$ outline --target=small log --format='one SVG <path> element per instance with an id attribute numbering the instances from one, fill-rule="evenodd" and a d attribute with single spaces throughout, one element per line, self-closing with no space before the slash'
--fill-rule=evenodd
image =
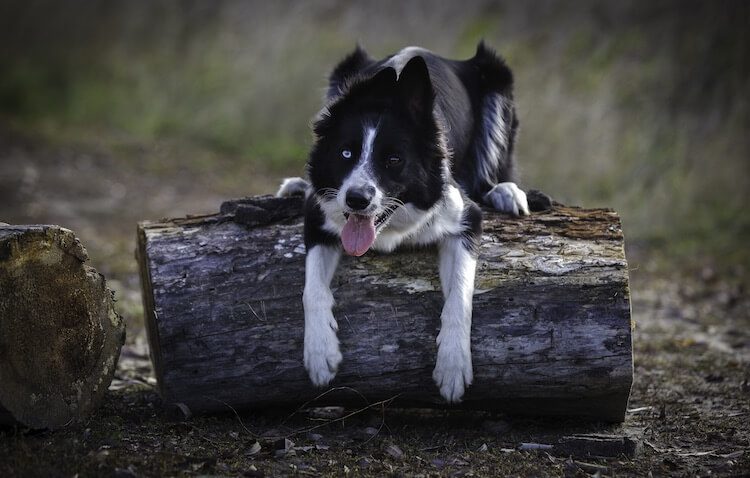
<path id="1" fill-rule="evenodd" d="M 193 412 L 298 404 L 318 397 L 322 391 L 312 386 L 302 365 L 304 257 L 300 198 L 258 197 L 224 203 L 219 214 L 141 223 L 138 229 L 138 257 L 151 353 L 163 401 L 187 405 Z M 484 231 L 477 272 L 472 331 L 473 382 L 460 407 L 536 415 L 574 415 L 611 421 L 623 421 L 633 374 L 628 274 L 619 217 L 611 210 L 559 207 L 521 219 L 485 210 Z M 442 297 L 434 249 L 381 254 L 370 252 L 360 258 L 343 257 L 332 285 L 343 360 L 332 387 L 339 387 L 315 402 L 357 405 L 396 397 L 400 406 L 446 407 L 432 381 Z"/>
<path id="2" fill-rule="evenodd" d="M 0 424 L 18 423 L 33 428 L 56 428 L 85 417 L 99 404 L 111 381 L 125 334 L 125 325 L 113 308 L 113 293 L 107 288 L 103 277 L 85 263 L 88 259 L 86 251 L 72 231 L 56 226 L 32 225 L 16 226 L 0 225 Z"/>

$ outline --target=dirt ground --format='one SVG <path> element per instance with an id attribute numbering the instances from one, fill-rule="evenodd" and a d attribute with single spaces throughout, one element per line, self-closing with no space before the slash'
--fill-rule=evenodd
<path id="1" fill-rule="evenodd" d="M 222 158 L 211 158 L 210 168 L 201 161 L 180 162 L 179 147 L 167 144 L 145 147 L 124 142 L 117 148 L 48 144 L 41 145 L 0 128 L 0 221 L 14 223 L 53 222 L 75 230 L 88 250 L 94 264 L 117 292 L 119 310 L 128 322 L 128 338 L 113 385 L 100 409 L 89 420 L 52 432 L 12 427 L 0 428 L 0 476 L 556 476 L 750 476 L 750 303 L 746 265 L 725 265 L 704 258 L 679 263 L 664 260 L 665 252 L 639 245 L 628 250 L 631 273 L 632 308 L 636 325 L 634 332 L 635 380 L 624 424 L 583 423 L 579 421 L 519 418 L 495 414 L 395 409 L 385 406 L 359 410 L 330 410 L 326 418 L 317 410 L 235 413 L 185 418 L 179 410 L 164 410 L 154 387 L 142 325 L 139 285 L 133 253 L 137 220 L 215 210 L 224 198 L 271 191 L 277 179 L 263 173 L 240 171 L 246 181 L 230 180 L 212 173 Z M 581 433 L 607 434 L 630 437 L 638 444 L 634 454 L 603 457 L 559 455 L 549 450 L 521 451 L 521 443 L 555 444 L 561 437 Z"/>

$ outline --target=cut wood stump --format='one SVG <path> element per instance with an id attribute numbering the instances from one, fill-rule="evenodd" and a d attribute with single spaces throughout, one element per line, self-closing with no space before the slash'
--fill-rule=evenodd
<path id="1" fill-rule="evenodd" d="M 0 224 L 0 423 L 9 424 L 18 423 L 33 428 L 56 428 L 85 417 L 99 404 L 111 381 L 125 334 L 123 321 L 113 309 L 113 294 L 106 286 L 104 278 L 85 263 L 88 258 L 86 251 L 71 231 L 60 227 L 39 225 L 15 226 Z"/>
<path id="2" fill-rule="evenodd" d="M 275 198 L 266 196 L 226 202 L 217 214 L 139 224 L 137 257 L 139 261 L 148 334 L 159 390 L 166 403 L 182 403 L 195 413 L 304 403 L 317 397 L 316 404 L 332 403 L 359 406 L 393 398 L 399 406 L 447 407 L 432 380 L 442 300 L 435 249 L 400 251 L 389 255 L 370 252 L 361 258 L 343 257 L 332 285 L 343 360 L 329 394 L 312 386 L 302 364 L 303 324 L 304 249 L 300 198 Z M 572 415 L 611 421 L 623 421 L 633 375 L 628 272 L 619 217 L 610 210 L 554 206 L 551 210 L 520 219 L 486 210 L 477 272 L 472 331 L 473 382 L 459 407 L 532 415 Z"/>

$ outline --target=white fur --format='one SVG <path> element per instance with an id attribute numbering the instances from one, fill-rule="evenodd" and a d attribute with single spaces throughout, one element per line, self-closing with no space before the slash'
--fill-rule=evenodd
<path id="1" fill-rule="evenodd" d="M 439 244 L 440 275 L 445 301 L 441 317 L 441 331 L 437 338 L 438 352 L 433 377 L 446 401 L 452 403 L 460 401 L 466 387 L 470 385 L 473 379 L 470 345 L 470 332 L 476 259 L 465 247 L 462 235 L 462 217 L 465 204 L 460 192 L 455 186 L 448 185 L 443 199 L 426 212 L 411 205 L 401 206 L 393 214 L 387 226 L 379 233 L 373 246 L 377 251 L 390 252 L 401 244 L 416 245 Z M 335 334 L 336 323 L 331 312 L 332 301 L 329 286 L 333 271 L 328 269 L 341 256 L 321 252 L 331 248 L 316 245 L 308 254 L 307 270 L 314 268 L 320 272 L 306 272 L 305 301 L 306 330 L 305 335 L 305 364 L 315 385 L 324 385 L 330 382 L 341 359 Z M 339 201 L 321 200 L 320 205 L 326 217 L 324 228 L 335 234 L 340 234 L 344 221 Z M 314 344 L 321 352 L 314 353 L 307 343 Z M 310 281 L 317 281 L 326 287 L 317 287 Z"/>
<path id="2" fill-rule="evenodd" d="M 444 197 L 437 204 L 427 211 L 421 210 L 411 205 L 402 206 L 394 212 L 386 228 L 379 234 L 373 247 L 377 250 L 384 252 L 392 251 L 401 244 L 423 246 L 437 243 L 447 235 L 459 234 L 462 228 L 462 218 L 464 203 L 460 191 L 454 186 L 448 185 Z"/>
<path id="3" fill-rule="evenodd" d="M 429 51 L 423 48 L 414 46 L 410 46 L 401 50 L 386 61 L 385 66 L 393 67 L 399 76 L 405 66 L 411 58 L 429 53 Z"/>
<path id="4" fill-rule="evenodd" d="M 333 379 L 342 359 L 336 334 L 338 327 L 332 312 L 334 300 L 329 287 L 342 252 L 338 247 L 316 245 L 306 252 L 305 285 L 303 296 L 303 302 L 305 319 L 304 340 L 304 365 L 308 372 L 312 382 L 317 386 L 325 386 Z"/>
<path id="5" fill-rule="evenodd" d="M 310 183 L 304 179 L 299 177 L 291 177 L 284 179 L 276 194 L 276 197 L 287 197 L 299 194 L 304 194 L 306 197 L 310 192 Z"/>
<path id="6" fill-rule="evenodd" d="M 506 154 L 509 147 L 509 127 L 505 118 L 505 112 L 512 108 L 510 101 L 501 94 L 491 94 L 485 98 L 482 109 L 482 139 L 478 140 L 475 147 L 477 157 L 475 174 L 479 177 L 489 178 L 494 177 L 498 166 L 498 160 L 502 155 Z M 512 182 L 505 182 L 498 184 L 484 196 L 484 200 L 498 210 L 502 212 L 510 213 L 516 216 L 530 214 L 525 193 Z"/>
<path id="7" fill-rule="evenodd" d="M 483 133 L 476 142 L 476 151 L 477 157 L 476 166 L 477 170 L 475 174 L 479 177 L 488 178 L 494 177 L 498 164 L 498 159 L 508 150 L 508 126 L 504 118 L 504 111 L 510 107 L 510 102 L 503 96 L 499 94 L 490 94 L 485 98 L 482 108 L 482 120 L 481 124 Z"/>
<path id="8" fill-rule="evenodd" d="M 462 236 L 447 236 L 440 244 L 439 254 L 440 274 L 445 302 L 441 315 L 441 329 L 437 338 L 438 350 L 436 364 L 433 374 L 433 378 L 440 389 L 441 395 L 450 403 L 459 402 L 463 396 L 465 388 L 471 384 L 473 379 L 470 338 L 473 295 L 476 265 L 476 257 L 465 247 Z"/>
<path id="9" fill-rule="evenodd" d="M 384 227 L 378 228 L 373 248 L 388 253 L 402 244 L 413 245 L 439 244 L 440 275 L 445 301 L 441 316 L 441 330 L 437 338 L 438 350 L 433 377 L 443 397 L 450 403 L 459 402 L 473 379 L 470 336 L 476 258 L 466 247 L 462 236 L 464 203 L 461 193 L 456 186 L 447 185 L 441 200 L 428 210 L 421 210 L 411 205 L 402 205 L 395 210 Z M 330 283 L 341 253 L 339 248 L 317 245 L 307 252 L 304 298 L 305 325 L 304 363 L 313 383 L 319 386 L 327 385 L 333 378 L 342 359 L 336 335 L 337 325 L 332 313 L 333 299 L 330 289 Z M 351 188 L 373 186 L 377 192 L 365 214 L 380 215 L 384 210 L 384 195 L 378 186 L 372 167 L 372 151 L 378 128 L 366 125 L 363 136 L 362 152 L 357 164 L 334 197 L 321 196 L 319 204 L 325 218 L 324 229 L 339 236 L 345 224 L 344 212 L 351 212 L 345 202 L 346 194 Z"/>
<path id="10" fill-rule="evenodd" d="M 372 248 L 381 252 L 391 252 L 401 245 L 411 245 L 422 246 L 438 243 L 444 236 L 459 234 L 462 229 L 462 218 L 464 203 L 460 191 L 455 186 L 449 185 L 446 189 L 445 197 L 429 210 L 422 210 L 409 204 L 399 207 L 391 216 L 386 226 L 377 230 L 377 236 Z M 345 224 L 342 208 L 338 201 L 322 200 L 318 203 L 325 216 L 324 229 L 339 236 Z M 383 213 L 381 207 L 374 214 Z"/>
<path id="11" fill-rule="evenodd" d="M 484 201 L 490 204 L 499 211 L 503 212 L 510 213 L 516 216 L 523 215 L 529 215 L 530 213 L 526 194 L 514 182 L 505 182 L 495 185 L 484 197 Z"/>

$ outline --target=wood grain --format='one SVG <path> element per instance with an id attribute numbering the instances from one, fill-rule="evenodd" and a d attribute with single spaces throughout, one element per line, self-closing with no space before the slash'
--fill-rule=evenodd
<path id="1" fill-rule="evenodd" d="M 150 346 L 161 394 L 166 402 L 182 402 L 195 412 L 299 404 L 322 393 L 311 385 L 302 364 L 304 256 L 300 198 L 253 197 L 223 204 L 220 214 L 141 223 L 138 229 L 138 253 Z M 460 407 L 539 415 L 574 415 L 613 421 L 623 420 L 633 375 L 628 273 L 619 218 L 612 210 L 571 208 L 557 205 L 551 210 L 520 219 L 485 210 L 484 231 L 477 271 L 472 332 L 473 382 Z M 348 403 L 353 406 L 394 397 L 401 406 L 446 407 L 431 379 L 442 300 L 435 250 L 426 249 L 383 255 L 370 252 L 361 258 L 344 257 L 332 284 L 344 360 L 332 387 L 349 387 L 327 395 L 317 403 Z"/>
<path id="2" fill-rule="evenodd" d="M 34 428 L 56 428 L 88 416 L 100 402 L 110 384 L 125 335 L 124 323 L 114 310 L 113 294 L 106 286 L 104 278 L 85 263 L 88 259 L 86 251 L 71 231 L 57 226 L 33 225 L 16 226 L 0 225 L 0 423 L 19 423 Z"/>

